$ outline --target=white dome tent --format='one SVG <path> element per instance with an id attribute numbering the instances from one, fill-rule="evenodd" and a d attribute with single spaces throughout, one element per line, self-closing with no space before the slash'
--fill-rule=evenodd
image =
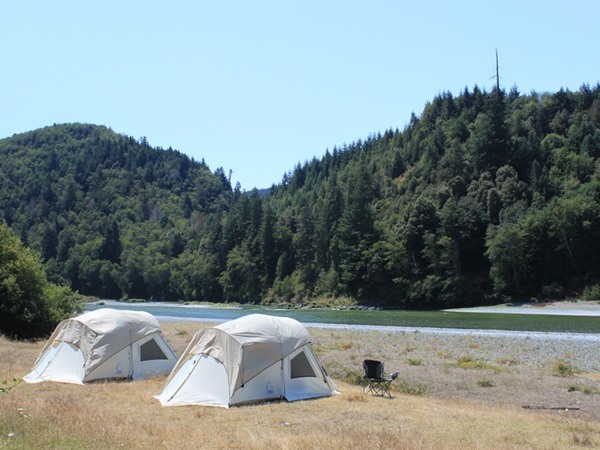
<path id="1" fill-rule="evenodd" d="M 29 383 L 51 381 L 80 384 L 96 379 L 125 378 L 139 379 L 168 374 L 175 364 L 177 357 L 164 338 L 157 319 L 147 312 L 101 308 L 61 322 L 48 340 L 34 365 L 33 371 L 22 379 Z"/>
<path id="2" fill-rule="evenodd" d="M 167 380 L 162 392 L 156 396 L 163 406 L 198 405 L 229 407 L 236 404 L 275 399 L 285 399 L 289 401 L 330 396 L 338 390 L 313 351 L 309 334 L 303 325 L 294 319 L 253 314 L 209 328 L 198 331 L 190 342 Z"/>

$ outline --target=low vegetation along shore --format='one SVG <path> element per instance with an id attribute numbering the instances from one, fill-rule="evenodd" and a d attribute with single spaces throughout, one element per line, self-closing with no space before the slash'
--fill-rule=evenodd
<path id="1" fill-rule="evenodd" d="M 163 408 L 152 396 L 160 392 L 164 379 L 158 378 L 134 382 L 98 382 L 83 386 L 53 383 L 30 385 L 12 382 L 28 373 L 44 342 L 15 342 L 0 336 L 0 399 L 0 448 L 280 448 L 284 449 L 327 448 L 463 449 L 468 448 L 590 448 L 600 446 L 600 335 L 582 335 L 451 332 L 389 332 L 309 327 L 319 357 L 340 388 L 342 394 L 329 398 L 295 403 L 273 402 L 225 409 L 205 407 Z M 400 375 L 393 385 L 393 399 L 386 399 L 364 394 L 361 384 L 363 358 L 382 359 L 388 372 L 400 371 Z M 182 322 L 163 323 L 164 334 L 179 355 L 198 328 L 212 324 Z"/>

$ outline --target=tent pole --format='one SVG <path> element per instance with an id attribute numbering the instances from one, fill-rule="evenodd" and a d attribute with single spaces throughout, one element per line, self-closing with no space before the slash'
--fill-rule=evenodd
<path id="1" fill-rule="evenodd" d="M 281 386 L 282 386 L 280 390 L 280 402 L 285 396 L 285 389 L 286 385 L 285 380 L 284 359 L 283 352 L 283 346 L 281 346 Z"/>

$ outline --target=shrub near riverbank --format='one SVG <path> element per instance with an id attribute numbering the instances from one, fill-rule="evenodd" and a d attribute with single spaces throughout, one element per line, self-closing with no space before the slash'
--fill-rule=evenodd
<path id="1" fill-rule="evenodd" d="M 508 341 L 460 336 L 437 336 L 425 333 L 397 333 L 309 328 L 319 358 L 338 383 L 342 393 L 331 398 L 295 403 L 278 402 L 237 407 L 228 410 L 205 407 L 163 408 L 152 396 L 160 392 L 165 379 L 155 379 L 124 383 L 102 382 L 82 386 L 53 383 L 33 385 L 20 384 L 10 392 L 0 394 L 0 445 L 9 448 L 267 448 L 397 448 L 401 449 L 442 448 L 580 448 L 600 445 L 600 417 L 597 411 L 598 396 L 568 389 L 577 384 L 600 388 L 599 382 L 584 377 L 591 369 L 579 366 L 577 345 L 518 341 L 510 348 Z M 391 400 L 363 394 L 361 386 L 340 381 L 342 372 L 360 374 L 362 358 L 384 359 L 388 371 L 401 371 L 398 386 L 424 386 L 421 395 L 409 395 L 395 390 Z M 29 371 L 43 344 L 16 342 L 0 337 L 0 380 L 20 378 Z M 173 322 L 162 324 L 167 338 L 180 355 L 195 331 L 207 324 Z M 577 369 L 588 370 L 570 377 L 557 377 L 552 372 L 555 355 L 552 348 L 559 353 L 570 351 L 572 356 L 564 355 Z M 461 356 L 467 356 L 506 368 L 498 373 L 484 368 L 462 368 L 454 366 Z M 534 406 L 579 406 L 579 411 L 523 410 L 525 403 Z M 407 358 L 421 359 L 420 365 L 410 365 Z M 534 356 L 544 352 L 547 360 Z"/>

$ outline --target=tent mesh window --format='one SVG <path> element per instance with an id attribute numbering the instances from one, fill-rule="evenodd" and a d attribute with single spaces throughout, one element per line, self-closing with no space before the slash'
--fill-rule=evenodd
<path id="1" fill-rule="evenodd" d="M 316 377 L 316 375 L 313 370 L 308 359 L 303 351 L 291 359 L 290 363 L 291 367 L 291 378 Z"/>
<path id="2" fill-rule="evenodd" d="M 157 360 L 167 360 L 168 358 L 155 340 L 156 339 L 152 339 L 145 343 L 140 346 L 140 361 Z"/>

